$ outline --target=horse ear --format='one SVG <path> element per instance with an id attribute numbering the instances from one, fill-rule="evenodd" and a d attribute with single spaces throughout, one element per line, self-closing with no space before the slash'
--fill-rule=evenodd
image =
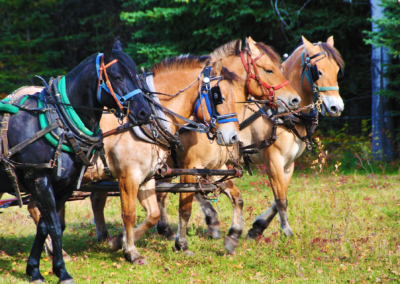
<path id="1" fill-rule="evenodd" d="M 112 38 L 107 38 L 105 41 L 104 48 L 103 53 L 104 51 L 104 56 L 105 62 L 109 61 L 108 59 L 111 57 L 112 51 L 114 44 L 114 39 Z"/>
<path id="2" fill-rule="evenodd" d="M 311 55 L 314 48 L 313 44 L 307 40 L 303 35 L 302 37 L 302 41 L 306 49 L 308 54 Z"/>
<path id="3" fill-rule="evenodd" d="M 214 77 L 219 76 L 220 76 L 222 69 L 223 65 L 222 67 L 222 59 L 219 59 L 219 60 L 215 62 L 213 69 L 213 75 Z"/>
<path id="4" fill-rule="evenodd" d="M 333 47 L 334 45 L 334 41 L 333 36 L 330 36 L 327 40 L 327 44 L 328 44 Z"/>
<path id="5" fill-rule="evenodd" d="M 114 44 L 113 49 L 122 51 L 122 45 L 120 41 L 120 37 L 117 37 L 114 42 Z"/>
<path id="6" fill-rule="evenodd" d="M 260 52 L 259 48 L 255 45 L 256 43 L 251 37 L 247 37 L 249 38 L 246 38 L 246 46 L 250 52 L 250 54 L 254 56 L 255 57 L 257 57 L 260 53 Z"/>

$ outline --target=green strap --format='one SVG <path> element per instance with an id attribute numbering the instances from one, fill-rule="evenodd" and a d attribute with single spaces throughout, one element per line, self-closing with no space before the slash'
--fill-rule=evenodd
<path id="1" fill-rule="evenodd" d="M 58 145 L 58 141 L 59 141 L 51 132 L 46 134 L 44 136 L 49 142 L 52 146 L 57 147 Z M 41 129 L 42 129 L 46 128 L 49 124 L 47 120 L 46 116 L 44 113 L 40 113 L 39 116 L 39 121 Z M 62 150 L 65 152 L 75 153 L 75 152 L 71 146 L 66 145 L 62 145 Z M 44 106 L 44 104 L 42 100 L 40 99 L 38 99 L 38 106 L 39 108 L 43 108 Z"/>
<path id="2" fill-rule="evenodd" d="M 320 87 L 315 84 L 310 77 L 310 75 L 307 71 L 307 67 L 304 60 L 305 51 L 304 50 L 301 56 L 301 59 L 303 70 L 301 78 L 301 83 L 303 86 L 303 79 L 305 75 L 307 79 L 311 86 L 314 86 L 315 90 L 318 92 L 333 91 L 331 90 L 339 91 L 339 87 L 337 86 L 324 86 Z"/>
<path id="3" fill-rule="evenodd" d="M 89 136 L 94 136 L 93 132 L 86 128 L 84 124 L 75 111 L 72 106 L 65 106 L 68 115 L 77 127 L 85 134 Z M 59 81 L 58 85 L 58 89 L 60 93 L 62 102 L 67 104 L 71 104 L 67 96 L 66 91 L 65 77 L 62 77 Z M 95 135 L 96 134 L 98 134 L 100 130 L 100 126 L 96 131 Z"/>

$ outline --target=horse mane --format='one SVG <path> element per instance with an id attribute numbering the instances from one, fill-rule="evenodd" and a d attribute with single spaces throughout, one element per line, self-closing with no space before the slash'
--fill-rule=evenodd
<path id="1" fill-rule="evenodd" d="M 132 76 L 132 79 L 135 80 L 137 72 L 137 68 L 136 65 L 130 57 L 125 53 L 121 50 L 117 50 L 113 49 L 112 52 L 113 57 L 118 60 L 118 63 L 120 63 L 124 69 L 127 74 L 128 75 Z M 97 53 L 90 56 L 85 59 L 70 72 L 66 75 L 66 79 L 69 78 L 74 77 L 78 74 L 77 73 L 81 72 L 83 68 L 90 64 L 94 61 L 98 54 L 99 53 Z M 104 63 L 107 64 L 107 62 Z"/>
<path id="2" fill-rule="evenodd" d="M 241 79 L 236 73 L 229 71 L 226 67 L 222 67 L 221 74 L 222 77 L 230 83 L 237 82 L 241 81 Z"/>
<path id="3" fill-rule="evenodd" d="M 239 56 L 240 54 L 242 42 L 240 39 L 237 39 L 219 47 L 213 51 L 210 55 L 212 59 L 216 61 L 216 60 L 232 56 Z M 281 67 L 281 63 L 280 56 L 273 49 L 273 48 L 263 43 L 256 43 L 255 45 L 264 53 L 271 58 L 271 59 L 277 66 Z"/>
<path id="4" fill-rule="evenodd" d="M 161 73 L 167 72 L 172 70 L 191 69 L 198 68 L 202 68 L 209 65 L 211 61 L 211 57 L 207 55 L 199 56 L 192 55 L 188 54 L 189 55 L 183 55 L 176 57 L 172 57 L 165 59 L 158 63 L 154 64 L 151 68 L 152 72 L 154 72 L 154 76 Z"/>
<path id="5" fill-rule="evenodd" d="M 345 65 L 341 55 L 337 49 L 327 43 L 324 43 L 320 42 L 316 44 L 313 45 L 319 45 L 329 58 L 334 59 L 340 67 L 344 70 L 344 67 Z"/>
<path id="6" fill-rule="evenodd" d="M 129 56 L 121 50 L 119 50 L 113 49 L 112 52 L 113 57 L 118 60 L 118 63 L 120 63 L 124 69 L 126 73 L 132 77 L 132 79 L 136 81 L 137 69 L 136 65 L 130 56 Z"/>
<path id="7" fill-rule="evenodd" d="M 269 56 L 272 61 L 280 68 L 281 68 L 281 60 L 279 55 L 277 52 L 276 53 L 272 47 L 260 42 L 255 44 L 260 50 L 268 56 Z"/>
<path id="8" fill-rule="evenodd" d="M 95 56 L 97 56 L 97 53 L 88 57 L 82 61 L 70 72 L 65 76 L 66 78 L 67 79 L 74 78 L 77 74 L 78 73 L 82 71 L 82 69 L 88 65 L 95 60 Z"/>
<path id="9" fill-rule="evenodd" d="M 216 61 L 223 58 L 233 56 L 239 56 L 240 54 L 242 42 L 239 38 L 230 42 L 215 49 L 210 55 L 213 60 Z"/>
<path id="10" fill-rule="evenodd" d="M 343 60 L 341 55 L 337 49 L 326 43 L 319 42 L 312 45 L 318 45 L 326 55 L 327 57 L 332 59 L 336 61 L 339 66 L 344 70 L 345 64 Z M 288 64 L 291 64 L 294 59 L 293 54 L 294 54 L 301 49 L 304 48 L 304 44 L 300 44 L 287 58 L 285 61 L 286 63 L 286 60 Z"/>

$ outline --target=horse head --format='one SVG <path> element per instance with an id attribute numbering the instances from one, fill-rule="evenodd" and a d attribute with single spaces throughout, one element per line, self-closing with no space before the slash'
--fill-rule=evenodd
<path id="1" fill-rule="evenodd" d="M 136 66 L 132 59 L 127 54 L 123 52 L 119 37 L 113 43 L 110 41 L 106 42 L 104 49 L 104 56 L 98 55 L 97 60 L 97 67 L 99 79 L 99 85 L 102 84 L 102 86 L 98 92 L 98 101 L 109 108 L 119 108 L 121 112 L 127 112 L 131 124 L 138 125 L 148 123 L 151 115 L 151 109 L 143 95 L 137 75 Z M 101 76 L 103 71 L 104 75 Z"/>
<path id="2" fill-rule="evenodd" d="M 324 43 L 320 42 L 315 44 L 310 43 L 306 38 L 302 37 L 304 48 L 302 55 L 302 81 L 303 89 L 309 94 L 313 94 L 313 99 L 317 100 L 319 96 L 322 101 L 321 108 L 321 114 L 325 116 L 340 116 L 340 115 L 344 108 L 344 103 L 339 93 L 338 80 L 343 74 L 344 62 L 339 52 L 334 47 L 333 35 Z"/>

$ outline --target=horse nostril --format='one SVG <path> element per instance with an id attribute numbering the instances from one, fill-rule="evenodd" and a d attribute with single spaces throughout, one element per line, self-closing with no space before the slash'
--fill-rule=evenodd
<path id="1" fill-rule="evenodd" d="M 295 97 L 297 98 L 293 98 L 290 103 L 294 106 L 299 104 L 301 100 L 302 99 Z"/>
<path id="2" fill-rule="evenodd" d="M 237 143 L 239 139 L 238 140 L 238 135 L 233 135 L 230 140 L 230 141 L 232 144 Z"/>
<path id="3" fill-rule="evenodd" d="M 145 119 L 147 116 L 147 112 L 143 110 L 142 110 L 138 113 L 138 117 L 141 119 Z"/>
<path id="4" fill-rule="evenodd" d="M 338 107 L 336 106 L 332 106 L 331 105 L 330 110 L 332 113 L 337 113 L 338 111 Z"/>

